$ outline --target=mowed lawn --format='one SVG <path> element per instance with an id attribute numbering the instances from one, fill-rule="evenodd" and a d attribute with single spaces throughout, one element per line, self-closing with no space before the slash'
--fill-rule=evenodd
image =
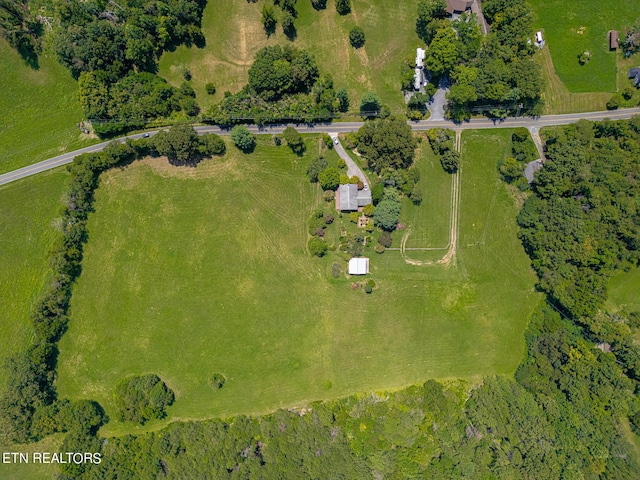
<path id="1" fill-rule="evenodd" d="M 329 1 L 325 10 L 315 11 L 308 0 L 297 2 L 298 17 L 295 21 L 298 37 L 292 42 L 285 37 L 279 24 L 274 35 L 268 38 L 261 23 L 262 2 L 255 3 L 241 1 L 209 0 L 204 13 L 203 28 L 207 44 L 205 48 L 180 46 L 175 51 L 163 54 L 160 63 L 160 74 L 177 86 L 183 81 L 182 73 L 187 67 L 193 75 L 192 83 L 197 93 L 199 105 L 206 107 L 221 100 L 225 91 L 237 92 L 247 83 L 248 72 L 256 52 L 264 46 L 278 44 L 310 49 L 316 57 L 320 72 L 332 74 L 336 88 L 347 87 L 350 95 L 352 110 L 358 111 L 361 93 L 374 90 L 393 111 L 404 111 L 404 103 L 400 88 L 400 67 L 403 59 L 415 57 L 415 49 L 422 44 L 415 32 L 418 0 L 403 0 L 395 2 L 384 0 L 352 0 L 352 12 L 344 16 L 337 15 L 334 2 Z M 355 25 L 363 27 L 366 37 L 366 46 L 357 50 L 349 46 L 348 31 Z M 206 95 L 205 86 L 209 81 L 216 85 L 217 93 L 213 96 Z"/>
<path id="2" fill-rule="evenodd" d="M 0 90 L 0 173 L 5 173 L 90 144 L 97 141 L 82 137 L 76 124 L 84 118 L 76 94 L 76 83 L 66 69 L 59 65 L 54 58 L 39 57 L 39 69 L 33 69 L 25 64 L 24 60 L 8 45 L 4 39 L 0 38 L 0 76 L 2 83 Z"/>
<path id="3" fill-rule="evenodd" d="M 401 221 L 410 227 L 410 234 L 406 243 L 407 248 L 446 248 L 449 242 L 450 230 L 451 197 L 452 185 L 452 176 L 443 170 L 438 156 L 434 154 L 426 138 L 424 138 L 417 150 L 415 167 L 420 171 L 419 185 L 422 193 L 422 203 L 417 207 L 407 198 L 403 199 Z M 401 235 L 397 234 L 396 238 L 400 239 Z"/>
<path id="4" fill-rule="evenodd" d="M 60 343 L 58 389 L 62 397 L 98 399 L 114 420 L 112 393 L 117 380 L 132 374 L 156 372 L 175 390 L 178 399 L 169 412 L 171 418 L 198 418 L 262 412 L 373 389 L 391 389 L 433 378 L 461 377 L 474 380 L 485 374 L 512 374 L 524 354 L 523 330 L 537 297 L 533 292 L 535 279 L 516 235 L 514 204 L 497 176 L 496 162 L 508 145 L 508 131 L 464 136 L 462 200 L 462 247 L 456 266 L 415 267 L 405 263 L 399 252 L 389 251 L 371 258 L 371 270 L 377 286 L 372 295 L 350 288 L 354 278 L 331 279 L 330 259 L 314 259 L 306 252 L 307 218 L 321 201 L 320 191 L 303 174 L 318 140 L 310 137 L 307 157 L 299 159 L 285 147 L 273 147 L 269 137 L 262 138 L 254 154 L 239 154 L 231 145 L 225 158 L 206 161 L 194 169 L 169 167 L 163 159 L 145 160 L 104 174 L 96 196 L 96 211 L 90 218 L 83 272 L 73 293 L 70 328 Z M 213 372 L 223 372 L 229 380 L 223 388 L 214 392 L 206 382 Z M 106 432 L 124 433 L 131 428 L 111 421 Z"/>
<path id="5" fill-rule="evenodd" d="M 612 92 L 616 90 L 616 56 L 622 53 L 609 51 L 607 31 L 619 29 L 621 37 L 623 27 L 631 25 L 640 15 L 640 3 L 636 0 L 613 0 L 605 2 L 598 0 L 577 0 L 570 2 L 563 0 L 529 0 L 531 5 L 537 16 L 535 27 L 543 30 L 546 43 L 546 47 L 550 49 L 555 71 L 570 92 Z M 578 62 L 578 55 L 586 51 L 591 53 L 591 61 L 582 67 Z"/>
<path id="6" fill-rule="evenodd" d="M 61 208 L 61 203 L 68 175 L 63 169 L 56 169 L 36 176 L 14 182 L 0 187 L 0 279 L 0 359 L 0 363 L 7 356 L 24 347 L 29 341 L 33 333 L 29 318 L 31 309 L 45 283 L 49 270 L 47 255 L 58 232 L 55 220 Z M 0 390 L 5 387 L 5 370 L 0 368 Z"/>
<path id="7" fill-rule="evenodd" d="M 616 311 L 622 309 L 628 312 L 640 311 L 640 268 L 634 268 L 627 272 L 620 273 L 611 279 L 609 286 L 608 306 L 611 311 Z"/>

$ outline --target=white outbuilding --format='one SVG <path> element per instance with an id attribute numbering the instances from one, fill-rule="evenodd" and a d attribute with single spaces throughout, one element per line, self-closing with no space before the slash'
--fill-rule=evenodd
<path id="1" fill-rule="evenodd" d="M 349 260 L 348 271 L 349 275 L 366 275 L 369 271 L 369 258 L 359 257 L 355 257 Z"/>

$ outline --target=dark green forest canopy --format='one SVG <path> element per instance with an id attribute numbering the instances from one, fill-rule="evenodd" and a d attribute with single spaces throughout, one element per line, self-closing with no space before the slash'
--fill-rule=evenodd
<path id="1" fill-rule="evenodd" d="M 369 167 L 377 173 L 389 169 L 395 170 L 409 168 L 412 164 L 417 143 L 411 132 L 411 128 L 401 118 L 388 118 L 366 122 L 364 126 L 359 129 L 357 136 L 358 151 L 367 159 Z"/>
<path id="2" fill-rule="evenodd" d="M 633 448 L 619 431 L 619 418 L 637 410 L 632 382 L 622 375 L 613 355 L 602 353 L 582 338 L 577 329 L 548 307 L 544 306 L 535 313 L 527 333 L 529 357 L 517 373 L 517 380 L 491 377 L 475 388 L 460 383 L 447 386 L 431 381 L 392 393 L 372 392 L 331 401 L 313 403 L 302 410 L 280 410 L 270 415 L 172 424 L 159 432 L 110 439 L 102 449 L 104 463 L 88 467 L 84 478 L 113 478 L 131 472 L 151 478 L 166 474 L 183 478 L 346 478 L 371 479 L 375 478 L 432 479 L 470 478 L 637 478 L 640 470 Z"/>
<path id="3" fill-rule="evenodd" d="M 589 123 L 585 121 L 566 127 L 559 127 L 546 133 L 548 159 L 533 183 L 534 194 L 526 201 L 518 218 L 521 239 L 540 278 L 541 285 L 570 316 L 576 318 L 593 316 L 605 301 L 608 280 L 615 270 L 632 265 L 637 265 L 640 258 L 640 155 L 640 117 L 629 121 Z"/>

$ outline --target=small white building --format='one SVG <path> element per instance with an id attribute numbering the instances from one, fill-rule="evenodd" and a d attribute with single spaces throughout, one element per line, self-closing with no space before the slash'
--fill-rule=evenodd
<path id="1" fill-rule="evenodd" d="M 416 56 L 414 78 L 414 89 L 419 91 L 421 87 L 424 80 L 424 72 L 423 70 L 424 66 L 424 62 L 426 55 L 426 50 L 421 48 L 417 48 L 416 52 Z"/>
<path id="2" fill-rule="evenodd" d="M 544 40 L 543 39 L 542 31 L 537 31 L 535 35 L 535 37 L 536 43 L 541 44 L 542 44 Z"/>
<path id="3" fill-rule="evenodd" d="M 421 68 L 424 66 L 424 61 L 426 57 L 426 50 L 425 50 L 421 48 L 417 48 L 416 53 L 416 67 Z"/>
<path id="4" fill-rule="evenodd" d="M 369 273 L 369 258 L 361 257 L 355 257 L 349 260 L 348 269 L 348 273 L 351 275 L 365 275 Z"/>

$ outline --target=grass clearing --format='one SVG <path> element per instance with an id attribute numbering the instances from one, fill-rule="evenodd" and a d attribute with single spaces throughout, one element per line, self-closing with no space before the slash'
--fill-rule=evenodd
<path id="1" fill-rule="evenodd" d="M 388 251 L 381 255 L 371 254 L 371 276 L 378 285 L 371 296 L 350 287 L 355 278 L 331 278 L 333 255 L 319 260 L 306 254 L 307 218 L 321 201 L 321 191 L 307 180 L 304 172 L 318 140 L 307 136 L 308 153 L 301 160 L 284 147 L 273 147 L 269 137 L 260 137 L 255 153 L 245 156 L 229 145 L 227 157 L 203 162 L 196 168 L 175 168 L 160 159 L 146 160 L 104 174 L 96 196 L 96 211 L 90 218 L 83 272 L 73 292 L 70 328 L 60 343 L 58 387 L 61 397 L 97 399 L 115 419 L 111 394 L 117 381 L 126 375 L 155 372 L 176 392 L 177 402 L 168 410 L 171 418 L 200 418 L 262 412 L 373 389 L 391 389 L 433 378 L 477 379 L 486 374 L 512 374 L 524 353 L 523 331 L 538 296 L 533 290 L 535 278 L 516 235 L 514 203 L 498 177 L 496 153 L 509 149 L 509 131 L 463 134 L 462 235 L 457 266 L 407 266 L 399 252 Z M 223 372 L 229 380 L 222 389 L 213 392 L 206 380 L 213 372 Z M 112 421 L 105 429 L 106 434 L 122 434 L 142 429 Z M 144 427 L 156 429 L 161 423 Z"/>
<path id="2" fill-rule="evenodd" d="M 32 329 L 29 319 L 31 308 L 44 285 L 49 269 L 47 261 L 47 255 L 58 232 L 53 224 L 61 207 L 61 200 L 68 175 L 63 169 L 57 169 L 14 182 L 0 187 L 0 263 L 0 310 L 3 314 L 0 321 L 0 361 L 17 350 L 24 347 L 32 336 Z M 0 368 L 0 389 L 5 387 L 5 372 Z"/>
<path id="3" fill-rule="evenodd" d="M 24 445 L 18 445 L 14 444 L 5 447 L 0 444 L 0 450 L 4 452 L 17 452 L 28 455 L 29 464 L 21 463 L 0 463 L 0 477 L 4 480 L 49 480 L 56 477 L 60 472 L 58 463 L 34 463 L 32 454 L 36 452 L 59 452 L 63 442 L 64 434 L 55 434 L 49 436 L 38 442 Z"/>
<path id="4" fill-rule="evenodd" d="M 621 53 L 609 51 L 607 32 L 611 30 L 620 30 L 640 16 L 640 7 L 636 0 L 614 0 L 607 2 L 596 0 L 577 0 L 568 5 L 565 0 L 530 0 L 530 4 L 537 16 L 536 27 L 543 29 L 547 46 L 550 50 L 556 74 L 571 93 L 586 92 L 613 92 L 617 89 L 616 70 L 616 59 Z M 578 62 L 578 55 L 586 51 L 591 52 L 591 60 L 585 65 L 581 66 Z"/>
<path id="5" fill-rule="evenodd" d="M 76 95 L 76 83 L 65 69 L 57 63 L 55 58 L 39 57 L 39 69 L 35 70 L 26 65 L 17 52 L 8 45 L 4 39 L 0 39 L 0 77 L 4 81 L 0 93 L 0 110 L 2 117 L 0 124 L 0 173 L 5 173 L 96 142 L 97 140 L 83 137 L 76 124 L 84 117 Z"/>
<path id="6" fill-rule="evenodd" d="M 608 304 L 608 309 L 612 311 L 624 310 L 628 312 L 636 311 L 640 311 L 640 268 L 634 268 L 629 271 L 620 273 L 612 278 L 609 285 Z"/>
<path id="7" fill-rule="evenodd" d="M 321 72 L 332 74 L 336 88 L 344 86 L 349 90 L 352 110 L 357 111 L 362 93 L 371 90 L 375 91 L 384 103 L 389 105 L 394 112 L 404 112 L 404 101 L 400 89 L 400 67 L 402 60 L 415 55 L 415 47 L 422 45 L 415 32 L 418 0 L 407 0 L 400 2 L 390 2 L 383 0 L 352 0 L 352 14 L 344 16 L 338 15 L 331 1 L 323 11 L 315 11 L 309 1 L 297 2 L 298 15 L 296 20 L 297 38 L 292 42 L 285 37 L 279 24 L 275 34 L 268 39 L 261 24 L 261 3 L 209 0 L 203 18 L 203 31 L 207 41 L 206 48 L 180 46 L 175 51 L 165 53 L 160 60 L 160 74 L 176 86 L 183 82 L 182 73 L 187 67 L 193 75 L 192 83 L 201 106 L 206 108 L 221 100 L 225 91 L 238 92 L 247 82 L 249 68 L 257 51 L 265 45 L 291 44 L 299 48 L 307 48 L 315 54 Z M 366 45 L 357 51 L 349 45 L 348 32 L 356 24 L 365 30 Z M 209 82 L 216 84 L 217 92 L 213 97 L 205 93 L 205 84 Z"/>
<path id="8" fill-rule="evenodd" d="M 417 152 L 416 168 L 420 170 L 420 180 L 418 184 L 421 188 L 423 201 L 420 206 L 416 206 L 407 198 L 403 198 L 401 221 L 411 227 L 411 231 L 406 244 L 406 248 L 441 248 L 446 249 L 449 241 L 452 176 L 444 171 L 437 156 L 432 151 L 426 136 L 421 143 Z"/>

